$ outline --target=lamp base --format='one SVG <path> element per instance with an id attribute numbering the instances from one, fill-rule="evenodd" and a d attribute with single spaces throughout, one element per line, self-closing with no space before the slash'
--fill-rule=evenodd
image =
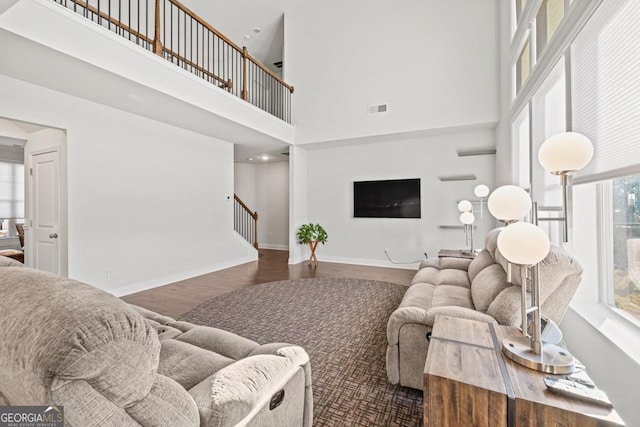
<path id="1" fill-rule="evenodd" d="M 575 359 L 566 349 L 550 343 L 542 343 L 542 349 L 541 354 L 535 354 L 531 348 L 530 337 L 521 337 L 503 339 L 502 351 L 510 359 L 519 364 L 531 369 L 551 374 L 571 374 L 575 369 Z"/>

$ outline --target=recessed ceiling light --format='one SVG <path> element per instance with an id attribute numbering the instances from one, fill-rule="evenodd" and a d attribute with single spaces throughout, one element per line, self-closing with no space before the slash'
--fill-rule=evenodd
<path id="1" fill-rule="evenodd" d="M 265 160 L 269 160 L 269 156 L 268 155 L 264 155 L 260 157 L 262 158 L 260 159 Z"/>
<path id="2" fill-rule="evenodd" d="M 261 32 L 263 30 L 259 27 L 254 27 L 253 30 L 253 32 L 257 34 Z"/>
<path id="3" fill-rule="evenodd" d="M 249 40 L 251 37 L 251 35 L 247 34 L 242 37 L 246 40 Z"/>
<path id="4" fill-rule="evenodd" d="M 247 159 L 250 161 L 251 161 L 255 160 L 251 157 Z"/>

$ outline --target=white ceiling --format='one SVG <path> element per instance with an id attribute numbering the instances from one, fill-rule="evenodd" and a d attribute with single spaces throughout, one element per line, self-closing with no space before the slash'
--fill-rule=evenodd
<path id="1" fill-rule="evenodd" d="M 234 0 L 210 1 L 204 2 L 200 0 L 183 0 L 184 4 L 215 28 L 221 32 L 236 44 L 247 47 L 248 52 L 274 71 L 279 72 L 272 64 L 283 59 L 284 30 L 284 14 L 288 7 L 294 3 L 308 0 Z M 259 33 L 254 32 L 254 28 L 261 28 Z M 245 39 L 244 35 L 249 35 L 250 39 Z"/>

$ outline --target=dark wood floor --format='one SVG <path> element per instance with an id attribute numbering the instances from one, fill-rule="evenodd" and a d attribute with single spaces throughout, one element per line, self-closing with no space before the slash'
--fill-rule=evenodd
<path id="1" fill-rule="evenodd" d="M 263 283 L 275 281 L 302 278 L 325 277 L 339 277 L 377 280 L 408 285 L 416 270 L 364 266 L 321 262 L 317 268 L 310 268 L 306 262 L 294 265 L 288 265 L 288 251 L 266 250 L 260 250 L 259 261 L 249 263 L 215 272 L 145 291 L 125 296 L 121 299 L 125 301 L 175 318 L 210 298 L 238 289 Z"/>

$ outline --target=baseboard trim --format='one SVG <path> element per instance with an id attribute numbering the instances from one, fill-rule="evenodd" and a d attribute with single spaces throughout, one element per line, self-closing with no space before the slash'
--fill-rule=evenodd
<path id="1" fill-rule="evenodd" d="M 288 251 L 289 249 L 289 247 L 285 245 L 276 245 L 264 244 L 260 244 L 259 247 L 261 249 L 277 250 Z"/>
<path id="2" fill-rule="evenodd" d="M 245 257 L 212 265 L 207 267 L 180 273 L 128 286 L 121 288 L 107 291 L 119 297 L 151 289 L 191 278 L 228 268 L 258 260 L 258 255 L 256 250 L 255 254 L 249 255 Z"/>
<path id="3" fill-rule="evenodd" d="M 408 264 L 394 264 L 388 261 L 371 259 L 351 258 L 324 256 L 318 256 L 318 262 L 323 262 L 369 266 L 402 269 L 417 270 L 421 262 L 419 262 Z M 289 264 L 298 264 L 302 262 L 308 262 L 308 258 L 289 258 Z"/>

